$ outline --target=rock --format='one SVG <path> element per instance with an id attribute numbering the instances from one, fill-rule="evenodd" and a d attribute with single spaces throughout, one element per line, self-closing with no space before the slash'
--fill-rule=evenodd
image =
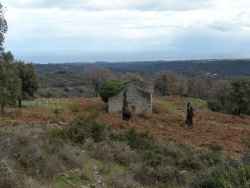
<path id="1" fill-rule="evenodd" d="M 61 125 L 68 125 L 70 123 L 64 123 L 66 122 L 59 121 L 58 124 Z"/>
<path id="2" fill-rule="evenodd" d="M 91 187 L 80 185 L 80 188 L 89 188 Z"/>
<path id="3" fill-rule="evenodd" d="M 188 173 L 186 172 L 188 171 L 184 170 L 179 172 L 182 174 L 183 173 Z"/>

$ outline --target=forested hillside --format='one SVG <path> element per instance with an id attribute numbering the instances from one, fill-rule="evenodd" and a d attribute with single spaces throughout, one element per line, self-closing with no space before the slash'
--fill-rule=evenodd
<path id="1" fill-rule="evenodd" d="M 122 73 L 126 71 L 135 71 L 140 72 L 144 74 L 153 74 L 160 70 L 167 69 L 179 74 L 181 74 L 190 77 L 194 77 L 208 72 L 212 74 L 217 74 L 222 76 L 231 78 L 237 76 L 250 76 L 250 60 L 239 60 L 198 60 L 176 61 L 155 61 L 133 62 L 119 62 L 107 63 L 103 62 L 87 63 L 74 63 L 52 64 L 34 64 L 39 74 L 61 70 L 66 70 L 73 71 L 77 73 L 81 73 L 84 68 L 88 68 L 93 66 L 97 66 L 102 67 L 109 69 L 112 73 L 116 74 L 118 73 Z"/>

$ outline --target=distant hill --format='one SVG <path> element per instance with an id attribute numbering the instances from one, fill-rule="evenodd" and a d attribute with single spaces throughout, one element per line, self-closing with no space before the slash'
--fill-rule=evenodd
<path id="1" fill-rule="evenodd" d="M 64 70 L 71 71 L 77 73 L 81 73 L 83 69 L 88 67 L 97 66 L 103 67 L 108 69 L 112 72 L 116 74 L 122 73 L 126 71 L 137 71 L 141 72 L 145 74 L 149 74 L 151 75 L 160 70 L 167 69 L 172 71 L 176 73 L 184 75 L 188 77 L 194 77 L 201 74 L 208 73 L 221 75 L 221 76 L 230 78 L 238 76 L 250 76 L 250 60 L 237 59 L 233 60 L 197 60 L 175 61 L 155 61 L 133 62 L 112 62 L 114 63 L 106 62 L 84 63 L 73 63 L 51 64 L 34 64 L 39 74 L 43 74 L 49 72 L 54 72 L 60 70 Z"/>

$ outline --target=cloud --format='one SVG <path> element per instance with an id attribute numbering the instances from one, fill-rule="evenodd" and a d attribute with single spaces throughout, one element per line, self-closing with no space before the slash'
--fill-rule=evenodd
<path id="1" fill-rule="evenodd" d="M 250 17 L 250 1 L 242 0 L 235 1 L 231 0 L 149 0 L 59 0 L 2 0 L 2 4 L 7 7 L 6 17 L 9 26 L 9 30 L 6 36 L 5 46 L 16 53 L 51 52 L 63 53 L 72 51 L 76 52 L 102 50 L 116 51 L 168 50 L 189 50 L 192 45 L 198 47 L 192 50 L 197 51 L 205 46 L 213 46 L 220 45 L 219 50 L 227 47 L 230 42 L 223 42 L 223 40 L 229 41 L 234 38 L 233 44 L 236 45 L 236 38 L 240 36 L 246 39 L 250 39 L 250 27 L 249 23 Z M 240 49 L 240 44 L 236 46 Z M 243 39 L 238 43 L 242 43 Z M 210 50 L 213 48 L 205 48 Z"/>
<path id="2" fill-rule="evenodd" d="M 122 0 L 83 0 L 85 1 L 79 0 L 22 0 L 13 0 L 10 2 L 5 2 L 9 5 L 13 7 L 26 8 L 55 8 L 55 7 L 63 9 L 80 9 L 89 11 L 104 10 L 125 10 L 123 9 L 130 10 L 149 11 L 170 10 L 189 10 L 200 9 L 211 6 L 213 1 L 211 0 L 167 0 L 169 1 L 161 0 Z"/>

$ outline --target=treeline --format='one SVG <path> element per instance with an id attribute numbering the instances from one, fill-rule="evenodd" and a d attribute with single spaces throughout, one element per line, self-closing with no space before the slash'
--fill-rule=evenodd
<path id="1" fill-rule="evenodd" d="M 115 72 L 110 69 L 98 66 L 94 66 L 95 64 L 84 68 L 82 68 L 80 73 L 75 73 L 69 70 L 61 69 L 63 70 L 58 69 L 54 72 L 48 72 L 40 75 L 40 85 L 42 85 L 44 89 L 51 88 L 52 90 L 45 92 L 39 94 L 43 96 L 59 97 L 58 92 L 55 88 L 61 88 L 61 93 L 66 93 L 70 97 L 74 96 L 89 97 L 95 97 L 99 96 L 99 92 L 101 85 L 107 80 L 114 79 L 119 79 L 123 81 L 133 77 L 142 77 L 145 81 L 154 83 L 155 95 L 174 95 L 194 97 L 202 99 L 207 101 L 210 108 L 215 111 L 220 111 L 239 115 L 244 114 L 250 114 L 250 77 L 235 77 L 231 78 L 222 76 L 219 74 L 214 74 L 207 72 L 193 77 L 189 77 L 175 72 L 168 69 L 164 69 L 156 72 L 153 74 L 147 74 L 140 70 L 134 70 L 130 71 L 125 69 L 121 72 Z M 52 92 L 54 88 L 55 92 Z M 62 96 L 66 97 L 68 96 L 64 95 Z"/>
<path id="2" fill-rule="evenodd" d="M 176 61 L 154 61 L 132 62 L 116 62 L 110 63 L 106 62 L 86 63 L 73 63 L 51 64 L 35 64 L 38 73 L 41 75 L 45 74 L 49 72 L 55 72 L 59 70 L 64 70 L 71 71 L 77 73 L 81 73 L 82 69 L 89 68 L 95 66 L 102 67 L 110 70 L 114 74 L 120 74 L 126 71 L 136 71 L 142 73 L 146 75 L 152 75 L 161 70 L 167 69 L 172 71 L 178 74 L 181 74 L 188 77 L 194 77 L 199 75 L 208 73 L 212 74 L 216 74 L 227 78 L 231 78 L 239 76 L 250 76 L 250 60 L 236 59 L 237 60 L 198 60 Z"/>
<path id="3" fill-rule="evenodd" d="M 240 115 L 245 114 L 250 114 L 250 77 L 239 77 L 229 80 L 221 77 L 215 74 L 208 74 L 210 73 L 200 75 L 193 78 L 188 78 L 181 75 L 178 75 L 168 70 L 164 70 L 156 73 L 153 79 L 154 84 L 155 88 L 155 92 L 160 95 L 177 95 L 193 97 L 199 98 L 207 101 L 209 107 L 214 111 L 218 111 Z"/>

